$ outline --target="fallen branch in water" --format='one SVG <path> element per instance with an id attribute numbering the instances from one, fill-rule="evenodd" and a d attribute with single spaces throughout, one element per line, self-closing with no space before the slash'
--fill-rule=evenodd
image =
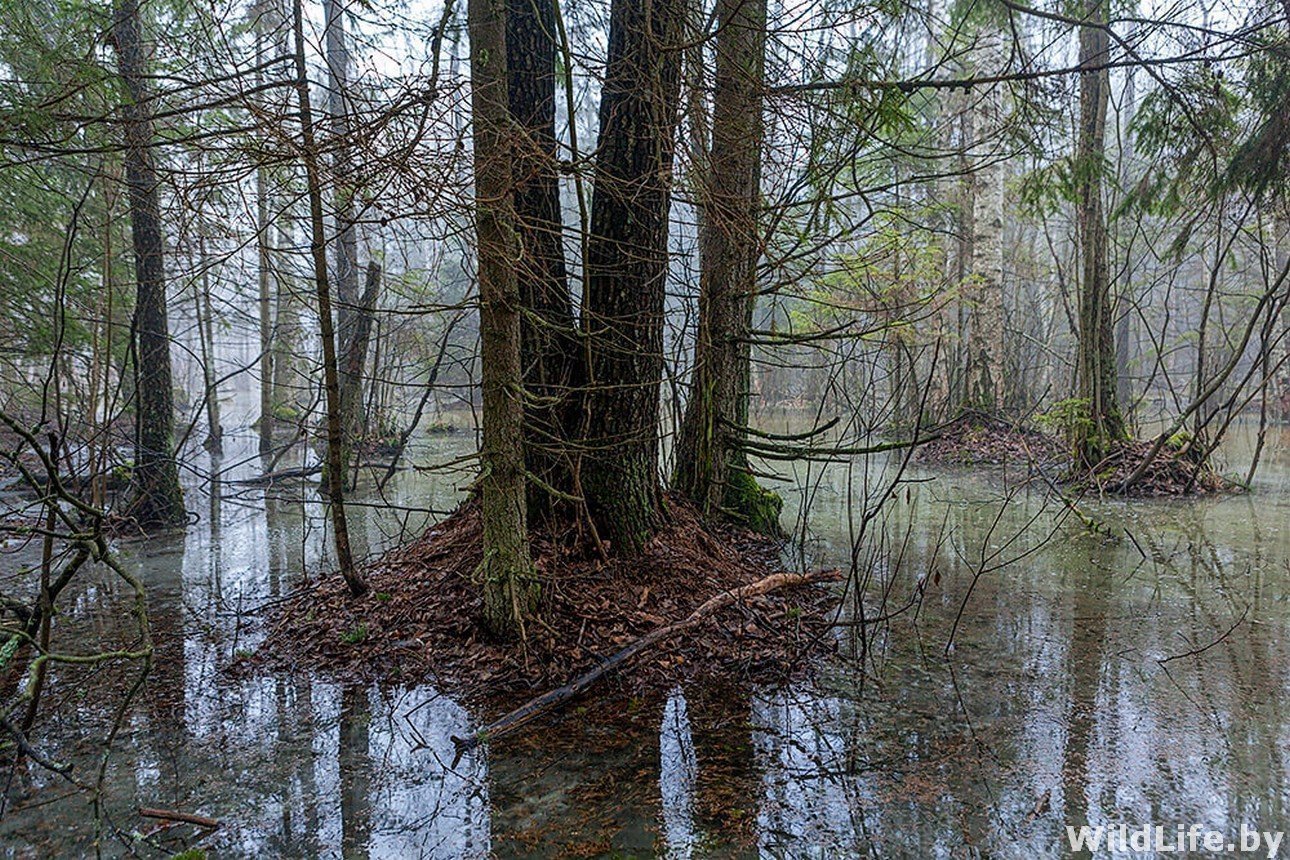
<path id="1" fill-rule="evenodd" d="M 201 827 L 213 829 L 220 827 L 220 821 L 214 818 L 171 810 L 141 807 L 138 814 L 143 817 L 191 824 Z"/>
<path id="2" fill-rule="evenodd" d="M 237 484 L 254 486 L 273 483 L 279 480 L 308 478 L 321 473 L 323 468 L 322 463 L 304 467 L 295 467 L 272 471 L 256 476 L 236 481 Z"/>
<path id="3" fill-rule="evenodd" d="M 809 573 L 775 573 L 751 584 L 721 592 L 702 604 L 683 620 L 662 626 L 639 638 L 586 672 L 563 686 L 535 698 L 465 738 L 451 737 L 457 750 L 454 767 L 464 753 L 482 744 L 512 733 L 537 717 L 562 706 L 637 654 L 694 627 L 724 608 L 747 599 L 787 588 L 822 582 L 840 581 L 843 575 L 837 570 L 822 570 Z"/>

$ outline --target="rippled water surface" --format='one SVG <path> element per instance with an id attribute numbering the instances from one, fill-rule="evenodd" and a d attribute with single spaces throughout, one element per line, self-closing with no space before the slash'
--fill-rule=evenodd
<path id="1" fill-rule="evenodd" d="M 808 507 L 797 559 L 867 572 L 863 615 L 873 620 L 862 644 L 854 626 L 840 627 L 840 657 L 794 687 L 751 690 L 678 688 L 659 700 L 593 699 L 557 723 L 454 761 L 450 737 L 470 731 L 477 717 L 434 688 L 349 686 L 298 674 L 245 678 L 224 669 L 259 645 L 263 609 L 303 579 L 329 570 L 323 512 L 308 485 L 266 491 L 235 482 L 259 472 L 248 435 L 230 448 L 219 490 L 191 489 L 188 502 L 202 518 L 182 536 L 122 544 L 123 559 L 145 579 L 157 652 L 157 668 L 129 711 L 108 766 L 104 852 L 112 856 L 157 825 L 137 817 L 139 806 L 184 810 L 220 819 L 220 829 L 196 842 L 190 826 L 147 835 L 172 851 L 189 839 L 219 857 L 474 857 L 491 855 L 1041 857 L 1065 854 L 1065 824 L 1141 823 L 1288 830 L 1287 601 L 1290 578 L 1290 436 L 1272 438 L 1253 493 L 1215 499 L 1157 502 L 1080 502 L 1116 538 L 1090 534 L 1048 494 L 988 471 L 910 471 L 883 514 L 864 524 L 866 493 L 894 477 L 892 462 L 786 472 L 787 522 Z M 5 856 L 76 856 L 94 851 L 94 816 L 83 798 L 43 771 L 23 770 L 10 781 L 0 841 Z M 57 678 L 38 743 L 91 773 L 127 673 L 103 670 Z M 356 542 L 363 553 L 379 552 L 451 506 L 467 476 L 406 472 L 352 510 Z M 86 650 L 129 634 L 117 585 L 92 583 L 64 607 L 60 633 Z M 469 433 L 424 440 L 411 460 L 442 463 L 474 448 Z M 1234 469 L 1247 459 L 1239 443 L 1227 455 Z M 141 856 L 165 856 L 137 839 Z M 846 622 L 859 617 L 849 596 Z"/>

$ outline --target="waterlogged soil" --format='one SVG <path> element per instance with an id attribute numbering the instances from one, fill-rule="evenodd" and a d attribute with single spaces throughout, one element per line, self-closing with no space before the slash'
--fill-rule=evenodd
<path id="1" fill-rule="evenodd" d="M 860 570 L 844 594 L 837 653 L 794 681 L 727 685 L 685 678 L 669 688 L 641 691 L 617 684 L 526 732 L 454 759 L 452 736 L 465 736 L 488 716 L 431 683 L 366 680 L 356 674 L 231 670 L 261 650 L 267 619 L 294 590 L 330 571 L 325 512 L 311 486 L 247 487 L 233 481 L 254 475 L 253 435 L 230 437 L 227 464 L 249 458 L 214 494 L 193 487 L 188 500 L 201 519 L 182 535 L 121 545 L 124 562 L 148 584 L 157 668 L 127 712 L 107 767 L 100 843 L 106 855 L 160 857 L 192 846 L 218 857 L 752 856 L 1052 857 L 1069 855 L 1066 826 L 1202 826 L 1239 839 L 1241 829 L 1290 830 L 1290 635 L 1290 436 L 1272 434 L 1251 493 L 1180 500 L 1081 501 L 1086 512 L 1117 535 L 1090 534 L 1050 492 L 986 468 L 914 467 L 892 493 L 898 462 L 880 458 L 835 466 L 801 464 L 782 471 L 786 525 L 805 524 L 782 564 Z M 7 774 L 0 852 L 13 858 L 93 855 L 96 827 L 84 793 L 44 771 L 29 766 Z M 52 698 L 33 740 L 47 754 L 92 775 L 130 674 L 121 670 L 54 674 Z M 353 505 L 353 540 L 368 559 L 413 539 L 455 506 L 467 475 L 407 472 Z M 132 632 L 119 613 L 128 598 L 105 577 L 69 599 L 55 629 L 72 647 L 119 640 Z M 464 434 L 427 440 L 412 454 L 414 463 L 446 462 L 471 449 L 474 440 Z M 139 807 L 159 807 L 218 818 L 217 830 L 141 818 Z M 1224 470 L 1242 471 L 1250 450 L 1239 433 L 1225 451 Z M 866 519 L 867 501 L 891 498 L 882 514 Z"/>

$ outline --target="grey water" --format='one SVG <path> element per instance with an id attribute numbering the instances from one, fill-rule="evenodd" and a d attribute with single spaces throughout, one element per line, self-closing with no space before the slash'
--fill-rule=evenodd
<path id="1" fill-rule="evenodd" d="M 1091 533 L 1047 490 L 994 470 L 909 468 L 879 516 L 864 522 L 869 503 L 897 476 L 894 458 L 785 470 L 786 523 L 799 525 L 791 556 L 806 564 L 854 568 L 867 578 L 860 605 L 849 592 L 843 620 L 886 618 L 879 623 L 838 628 L 838 653 L 803 680 L 784 687 L 677 688 L 656 700 L 606 698 L 572 710 L 555 724 L 454 760 L 451 736 L 467 733 L 481 718 L 429 685 L 371 686 L 297 672 L 229 671 L 260 645 L 271 606 L 302 581 L 331 571 L 324 508 L 310 483 L 268 488 L 240 483 L 261 470 L 250 432 L 229 436 L 218 482 L 192 480 L 187 502 L 200 518 L 182 534 L 119 543 L 122 560 L 144 579 L 157 651 L 155 669 L 131 704 L 109 756 L 99 824 L 86 796 L 48 772 L 28 765 L 6 774 L 0 854 L 7 857 L 164 856 L 197 846 L 213 857 L 442 858 L 494 856 L 1065 857 L 1067 825 L 1192 825 L 1238 833 L 1241 826 L 1288 831 L 1290 715 L 1282 700 L 1289 679 L 1290 435 L 1274 431 L 1249 494 L 1171 501 L 1079 501 L 1113 536 Z M 126 667 L 55 674 L 35 744 L 91 777 L 130 675 Z M 452 506 L 472 476 L 465 469 L 400 471 L 380 492 L 369 479 L 350 511 L 358 550 L 371 556 L 415 534 Z M 107 577 L 91 577 L 59 616 L 54 634 L 82 651 L 129 637 L 124 591 Z M 473 432 L 420 439 L 407 460 L 420 465 L 449 462 L 474 450 Z M 140 818 L 141 806 L 178 810 L 219 819 L 214 832 Z M 1248 427 L 1224 451 L 1234 472 L 1249 460 Z"/>

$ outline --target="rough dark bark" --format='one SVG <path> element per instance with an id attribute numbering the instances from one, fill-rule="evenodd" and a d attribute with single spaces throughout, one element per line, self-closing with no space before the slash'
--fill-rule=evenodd
<path id="1" fill-rule="evenodd" d="M 1109 94 L 1109 73 L 1104 67 L 1080 74 L 1080 119 L 1075 166 L 1078 228 L 1082 276 L 1080 286 L 1077 361 L 1077 396 L 1088 412 L 1072 425 L 1075 453 L 1089 468 L 1098 464 L 1113 445 L 1125 438 L 1125 429 L 1117 398 L 1118 386 L 1112 310 L 1111 280 L 1108 257 L 1108 236 L 1102 198 L 1102 174 L 1105 155 L 1105 131 Z M 1080 66 L 1093 67 L 1103 65 L 1109 50 L 1109 35 L 1103 26 L 1107 18 L 1106 0 L 1087 0 L 1083 18 L 1089 25 L 1079 27 Z"/>
<path id="2" fill-rule="evenodd" d="M 755 302 L 760 241 L 758 216 L 763 125 L 762 113 L 766 18 L 766 0 L 718 0 L 715 80 L 711 145 L 700 195 L 702 212 L 699 234 L 700 278 L 699 315 L 691 391 L 678 437 L 673 485 L 711 515 L 722 513 L 765 532 L 778 532 L 778 498 L 758 487 L 739 442 L 747 422 L 750 379 L 750 327 Z"/>
<path id="3" fill-rule="evenodd" d="M 512 142 L 507 91 L 506 0 L 468 0 L 468 24 L 471 48 L 472 118 L 479 281 L 483 427 L 481 485 L 484 551 L 482 566 L 485 621 L 496 635 L 523 635 L 525 619 L 533 612 L 539 594 L 528 542 L 524 461 L 522 368 L 520 363 L 521 309 L 515 262 L 519 252 L 512 201 Z"/>
<path id="4" fill-rule="evenodd" d="M 663 331 L 671 170 L 679 93 L 679 76 L 685 8 L 685 0 L 614 0 L 611 7 L 608 59 L 600 106 L 600 128 L 588 248 L 586 293 L 583 311 L 589 365 L 583 405 L 586 427 L 580 485 L 600 534 L 618 554 L 638 551 L 662 520 L 659 474 L 659 397 L 663 371 Z"/>
<path id="5" fill-rule="evenodd" d="M 293 0 L 293 14 L 295 79 L 301 129 L 301 151 L 305 169 L 310 225 L 310 254 L 312 263 L 322 348 L 326 422 L 326 487 L 330 509 L 334 543 L 341 573 L 354 597 L 363 594 L 367 588 L 353 561 L 344 503 L 344 478 L 345 470 L 339 395 L 340 390 L 336 341 L 332 312 L 331 289 L 327 271 L 325 228 L 322 201 L 321 181 L 305 57 L 302 0 Z"/>
<path id="6" fill-rule="evenodd" d="M 142 527 L 163 527 L 184 524 L 187 517 L 173 449 L 173 391 L 158 181 L 152 154 L 153 126 L 148 106 L 147 61 L 142 36 L 142 16 L 139 0 L 119 0 L 114 9 L 112 37 L 118 54 L 120 74 L 127 93 L 123 107 L 124 163 L 129 197 L 136 280 L 136 300 L 134 322 L 134 348 L 138 377 L 136 386 L 134 496 L 129 511 Z"/>
<path id="7" fill-rule="evenodd" d="M 525 386 L 525 459 L 528 472 L 537 479 L 527 484 L 530 517 L 551 517 L 558 505 L 559 494 L 573 494 L 568 448 L 569 400 L 578 347 L 564 256 L 555 118 L 556 70 L 556 14 L 553 0 L 507 0 L 507 49 L 508 99 L 514 131 L 513 179 L 516 226 L 521 246 L 517 273 L 519 294 L 524 310 L 521 320 L 521 357 Z"/>

